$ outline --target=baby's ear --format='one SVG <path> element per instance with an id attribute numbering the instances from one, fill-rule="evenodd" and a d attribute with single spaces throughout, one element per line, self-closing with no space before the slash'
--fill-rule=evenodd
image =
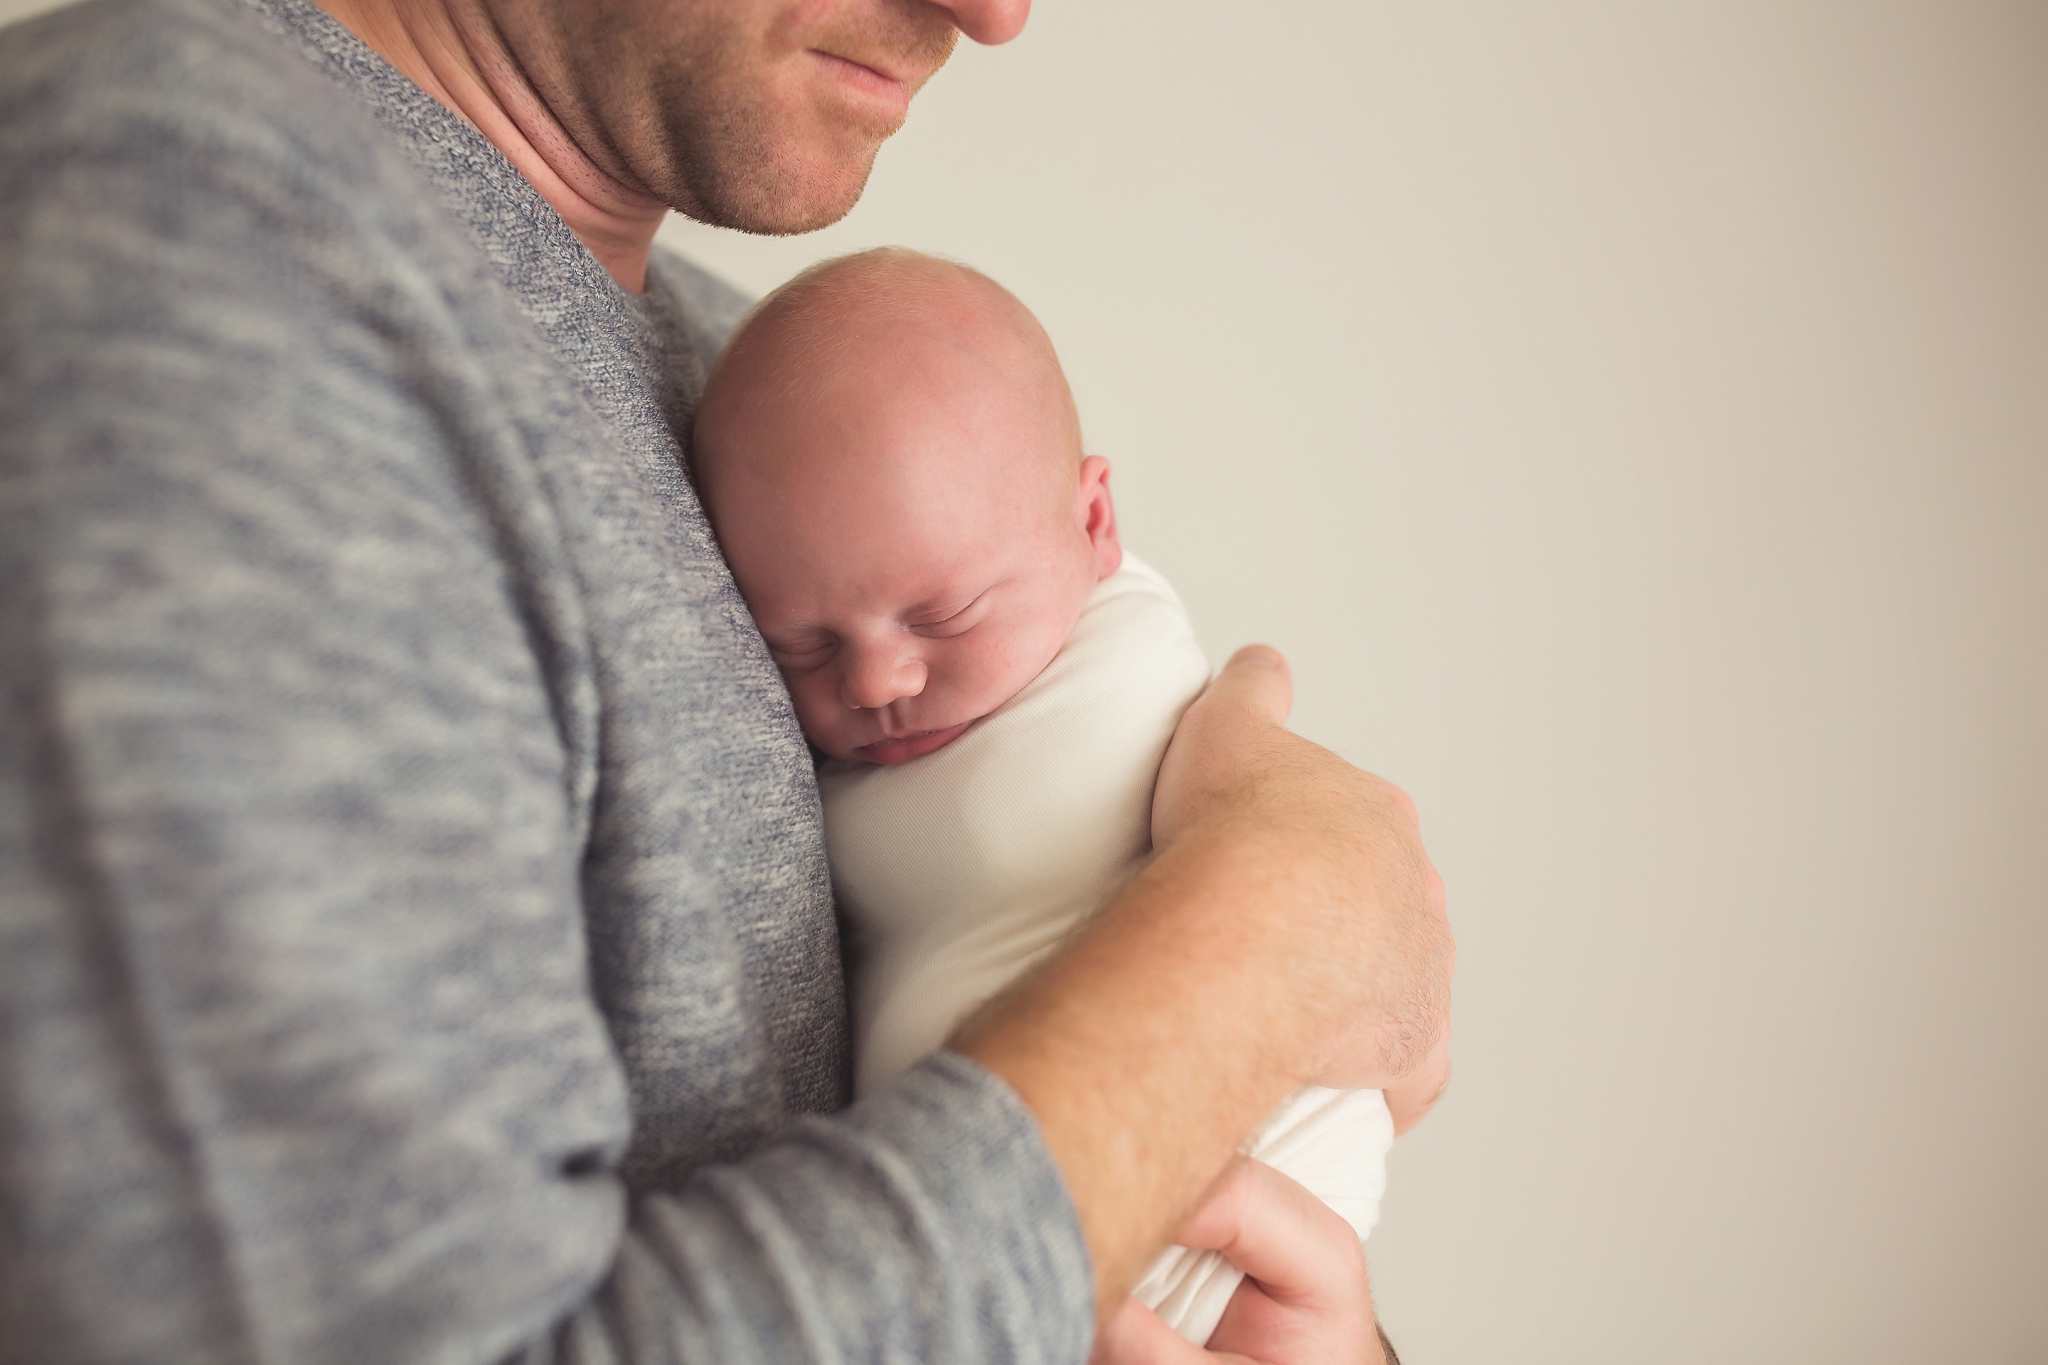
<path id="1" fill-rule="evenodd" d="M 1115 573 L 1121 564 L 1122 554 L 1109 482 L 1110 463 L 1101 456 L 1089 455 L 1081 463 L 1076 506 L 1077 522 L 1089 540 L 1098 582 Z"/>

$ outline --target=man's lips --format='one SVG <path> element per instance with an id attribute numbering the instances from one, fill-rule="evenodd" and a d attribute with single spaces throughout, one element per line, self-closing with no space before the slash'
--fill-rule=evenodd
<path id="1" fill-rule="evenodd" d="M 969 721 L 951 727 L 883 740 L 856 748 L 854 752 L 864 760 L 884 765 L 899 764 L 935 751 L 959 736 L 968 727 Z"/>
<path id="2" fill-rule="evenodd" d="M 862 93 L 907 111 L 913 88 L 911 73 L 897 71 L 887 62 L 868 62 L 813 48 L 811 53 L 824 62 L 829 71 L 845 84 Z"/>

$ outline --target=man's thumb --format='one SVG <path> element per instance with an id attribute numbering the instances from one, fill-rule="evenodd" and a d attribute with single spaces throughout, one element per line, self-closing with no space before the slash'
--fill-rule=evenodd
<path id="1" fill-rule="evenodd" d="M 1211 685 L 1210 692 L 1218 702 L 1255 707 L 1269 714 L 1275 724 L 1284 724 L 1291 709 L 1292 697 L 1291 671 L 1284 657 L 1270 646 L 1254 644 L 1243 647 L 1230 658 Z"/>
<path id="2" fill-rule="evenodd" d="M 1265 754 L 1291 708 L 1291 674 L 1282 656 L 1270 647 L 1255 645 L 1239 650 L 1195 700 L 1181 720 L 1164 756 L 1155 788 L 1152 816 L 1154 846 L 1164 847 L 1183 826 L 1195 806 L 1231 780 L 1247 776 Z"/>

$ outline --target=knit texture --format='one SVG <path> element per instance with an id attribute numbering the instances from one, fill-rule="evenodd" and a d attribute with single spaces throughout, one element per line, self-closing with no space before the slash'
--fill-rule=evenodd
<path id="1" fill-rule="evenodd" d="M 1089 1344 L 1090 1272 L 1072 1209 L 1028 1113 L 995 1077 L 946 1055 L 850 1110 L 844 992 L 811 763 L 782 687 L 695 503 L 674 438 L 743 299 L 674 257 L 658 256 L 644 298 L 623 293 L 495 148 L 302 0 L 100 0 L 0 32 L 0 1162 L 0 1356 L 37 1361 L 1080 1361 Z"/>

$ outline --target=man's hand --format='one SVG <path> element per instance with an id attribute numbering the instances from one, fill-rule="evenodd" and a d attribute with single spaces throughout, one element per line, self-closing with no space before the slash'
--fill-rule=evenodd
<path id="1" fill-rule="evenodd" d="M 1453 952 L 1440 882 L 1422 847 L 1413 806 L 1400 791 L 1283 729 L 1292 689 L 1284 662 L 1269 648 L 1241 650 L 1185 716 L 1167 753 L 1154 799 L 1155 856 L 1083 933 L 967 1021 L 951 1045 L 1005 1079 L 1032 1110 L 1071 1193 L 1097 1273 L 1099 1314 L 1111 1314 L 1262 1116 L 1303 1083 L 1434 1092 L 1439 1079 L 1421 1079 L 1445 1037 Z"/>
<path id="2" fill-rule="evenodd" d="M 1326 1007 L 1319 1022 L 1325 1056 L 1299 1079 L 1340 1088 L 1381 1088 L 1404 1098 L 1396 1126 L 1404 1132 L 1432 1105 L 1448 1079 L 1448 988 L 1454 950 L 1444 912 L 1444 887 L 1422 845 L 1416 809 L 1407 794 L 1283 728 L 1292 697 L 1291 675 L 1283 656 L 1262 645 L 1239 650 L 1183 718 L 1162 764 L 1152 811 L 1155 849 L 1169 849 L 1181 838 L 1259 825 L 1263 835 L 1297 838 L 1310 860 L 1281 872 L 1303 893 L 1280 928 L 1297 936 L 1297 988 L 1311 992 L 1301 1003 Z"/>
<path id="3" fill-rule="evenodd" d="M 1141 1303 L 1128 1299 L 1099 1337 L 1090 1365 L 1381 1365 L 1385 1358 L 1375 1324 L 1363 1250 L 1355 1232 L 1344 1219 L 1291 1178 L 1262 1163 L 1240 1156 L 1217 1179 L 1176 1239 L 1181 1245 L 1220 1252 L 1246 1274 L 1204 1350 L 1188 1343 Z"/>
<path id="4" fill-rule="evenodd" d="M 1427 1116 L 1448 1086 L 1450 1078 L 1449 1034 L 1447 1029 L 1420 1066 L 1406 1077 L 1385 1089 L 1384 1096 L 1391 1116 L 1396 1137 L 1405 1134 Z"/>

